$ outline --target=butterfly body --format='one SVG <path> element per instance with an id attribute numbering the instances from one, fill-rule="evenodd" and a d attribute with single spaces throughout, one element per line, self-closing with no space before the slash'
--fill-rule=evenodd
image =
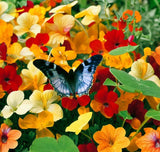
<path id="1" fill-rule="evenodd" d="M 36 67 L 42 71 L 50 81 L 52 85 L 59 94 L 63 96 L 69 96 L 73 95 L 75 98 L 77 93 L 80 96 L 88 93 L 91 86 L 92 85 L 93 75 L 95 72 L 96 68 L 101 61 L 102 60 L 102 56 L 100 55 L 96 55 L 86 60 L 78 66 L 78 68 L 74 71 L 71 69 L 68 74 L 68 72 L 67 72 L 59 66 L 53 63 L 40 59 L 35 60 L 33 63 Z"/>

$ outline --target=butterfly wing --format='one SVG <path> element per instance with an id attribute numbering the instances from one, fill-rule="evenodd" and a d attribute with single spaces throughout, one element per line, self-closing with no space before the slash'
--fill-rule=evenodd
<path id="1" fill-rule="evenodd" d="M 54 64 L 54 63 L 49 62 L 41 59 L 36 59 L 38 60 L 33 61 L 33 63 L 37 68 L 43 72 L 45 76 L 49 79 L 51 83 L 54 88 L 60 95 L 65 96 L 70 96 L 70 94 L 74 94 L 73 93 L 69 85 L 67 80 L 68 74 L 66 71 L 59 66 Z"/>
<path id="2" fill-rule="evenodd" d="M 75 87 L 75 92 L 79 95 L 87 94 L 88 93 L 91 86 L 92 85 L 93 75 L 94 74 L 97 67 L 101 61 L 102 60 L 102 56 L 100 55 L 95 55 L 86 60 L 78 66 L 78 67 L 75 71 L 75 78 L 76 82 Z"/>

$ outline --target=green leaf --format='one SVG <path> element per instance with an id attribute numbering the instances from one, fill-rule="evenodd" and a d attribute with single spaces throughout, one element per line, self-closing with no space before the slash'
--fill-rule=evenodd
<path id="1" fill-rule="evenodd" d="M 160 111 L 154 110 L 155 109 L 150 109 L 150 110 L 146 112 L 145 117 L 153 118 L 154 119 L 160 121 Z"/>
<path id="2" fill-rule="evenodd" d="M 133 51 L 139 47 L 139 45 L 134 46 L 128 45 L 129 46 L 119 47 L 109 52 L 110 55 L 120 55 L 128 52 L 132 52 Z"/>
<path id="3" fill-rule="evenodd" d="M 120 86 L 119 84 L 119 88 L 120 88 L 125 91 L 130 92 L 139 92 L 143 94 L 148 96 L 152 96 L 160 98 L 160 87 L 157 86 L 154 82 L 147 80 L 137 79 L 134 77 L 128 74 L 127 72 L 119 70 L 112 68 L 111 67 L 110 71 L 118 80 L 121 84 Z"/>
<path id="4" fill-rule="evenodd" d="M 117 86 L 116 82 L 112 81 L 111 79 L 107 78 L 104 83 L 104 85 L 111 86 Z"/>
<path id="5" fill-rule="evenodd" d="M 129 111 L 121 111 L 118 113 L 121 118 L 122 116 L 125 121 L 127 119 L 130 120 L 134 118 L 127 112 Z"/>
<path id="6" fill-rule="evenodd" d="M 72 152 L 70 151 L 75 152 L 79 152 L 78 148 L 77 147 L 71 139 L 67 136 L 64 135 L 62 136 L 57 140 L 54 138 L 50 137 L 46 137 L 35 139 L 32 144 L 30 148 L 30 152 Z"/>

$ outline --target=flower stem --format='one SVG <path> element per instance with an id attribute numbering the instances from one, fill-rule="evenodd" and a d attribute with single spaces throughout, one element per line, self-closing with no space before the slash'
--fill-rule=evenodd
<path id="1" fill-rule="evenodd" d="M 137 135 L 143 126 L 147 123 L 150 118 L 151 117 L 149 117 L 145 118 L 145 119 L 142 123 L 141 125 L 137 130 L 133 137 L 130 138 L 130 141 Z"/>
<path id="2" fill-rule="evenodd" d="M 92 140 L 92 138 L 83 132 L 80 133 L 83 134 L 83 135 L 91 140 Z"/>

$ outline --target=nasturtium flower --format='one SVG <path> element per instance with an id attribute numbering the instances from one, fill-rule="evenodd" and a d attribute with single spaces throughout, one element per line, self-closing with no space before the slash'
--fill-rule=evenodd
<path id="1" fill-rule="evenodd" d="M 5 91 L 9 92 L 8 93 L 13 91 L 18 90 L 18 89 L 22 83 L 22 78 L 18 75 L 15 67 L 11 65 L 7 65 L 3 68 L 0 68 L 0 83 Z"/>
<path id="2" fill-rule="evenodd" d="M 1 113 L 4 118 L 8 118 L 12 116 L 13 113 L 15 113 L 19 115 L 22 115 L 26 113 L 31 109 L 32 105 L 30 101 L 26 99 L 24 101 L 24 93 L 21 91 L 14 91 L 10 93 L 7 98 L 7 105 L 4 105 L 6 106 L 2 109 Z"/>
<path id="3" fill-rule="evenodd" d="M 50 7 L 48 6 L 52 7 L 55 7 L 56 5 L 56 3 L 61 3 L 63 1 L 61 0 L 45 0 L 40 3 L 41 4 L 46 7 Z"/>
<path id="4" fill-rule="evenodd" d="M 4 42 L 0 44 L 0 60 L 6 60 L 7 54 L 7 47 L 5 43 Z"/>
<path id="5" fill-rule="evenodd" d="M 63 118 L 63 111 L 61 107 L 56 103 L 53 103 L 59 100 L 59 96 L 58 96 L 56 91 L 54 90 L 46 90 L 42 92 L 38 90 L 34 90 L 30 97 L 29 96 L 29 100 L 30 100 L 32 104 L 32 108 L 31 108 L 30 112 L 35 113 L 39 113 L 45 110 L 50 112 L 54 115 L 53 116 L 54 121 L 57 121 Z"/>
<path id="6" fill-rule="evenodd" d="M 75 121 L 70 124 L 65 130 L 67 132 L 75 132 L 75 133 L 77 136 L 86 125 L 90 120 L 92 117 L 92 112 L 88 112 L 86 113 L 85 113 L 79 116 L 78 118 L 79 119 Z"/>
<path id="7" fill-rule="evenodd" d="M 129 136 L 130 139 L 134 136 L 134 138 L 131 140 L 130 140 L 130 144 L 127 148 L 128 151 L 130 152 L 134 152 L 138 150 L 139 149 L 137 145 L 136 144 L 136 140 L 140 138 L 141 136 L 141 132 L 140 132 L 135 136 L 134 135 L 137 133 L 135 132 L 131 132 Z"/>
<path id="8" fill-rule="evenodd" d="M 32 60 L 28 63 L 27 68 L 29 69 L 24 69 L 21 71 L 21 75 L 23 82 L 19 89 L 22 90 L 32 90 L 41 89 L 42 86 L 43 88 L 44 83 L 48 82 L 47 81 L 47 77 L 38 69 L 33 65 L 33 61 Z"/>
<path id="9" fill-rule="evenodd" d="M 46 11 L 47 13 L 47 8 L 44 7 L 39 5 L 36 5 L 32 8 L 30 8 L 29 12 L 31 15 L 35 15 L 39 17 L 38 23 L 41 24 L 43 23 L 45 17 Z"/>
<path id="10" fill-rule="evenodd" d="M 29 34 L 31 35 L 29 36 L 34 36 L 38 33 L 40 33 L 41 29 L 41 27 L 38 23 L 37 25 L 39 18 L 37 15 L 31 15 L 30 13 L 26 12 L 24 13 L 19 16 L 18 16 L 17 20 L 18 26 L 17 24 L 14 28 L 15 35 L 16 33 L 19 37 L 20 36 L 26 33 Z"/>
<path id="11" fill-rule="evenodd" d="M 117 18 L 115 18 L 116 21 L 113 22 L 112 25 L 113 26 L 117 28 L 118 30 L 122 30 L 125 29 L 125 28 L 127 25 L 126 21 L 125 21 L 121 18 L 117 21 Z"/>
<path id="12" fill-rule="evenodd" d="M 74 1 L 73 2 L 66 5 L 60 5 L 50 10 L 49 13 L 53 13 L 53 15 L 59 13 L 71 14 L 71 8 L 79 2 L 76 0 Z"/>
<path id="13" fill-rule="evenodd" d="M 93 142 L 86 144 L 82 144 L 78 145 L 79 152 L 98 152 L 97 149 L 96 144 L 95 146 L 94 142 Z"/>
<path id="14" fill-rule="evenodd" d="M 127 147 L 130 143 L 129 139 L 126 137 L 125 136 L 126 132 L 124 128 L 120 127 L 119 128 L 115 128 L 110 124 L 103 126 L 101 130 L 102 131 L 98 131 L 93 135 L 93 139 L 99 144 L 97 148 L 98 152 L 122 152 L 122 149 Z"/>
<path id="15" fill-rule="evenodd" d="M 158 65 L 160 65 L 160 46 L 159 46 L 155 48 L 155 52 L 152 53 L 152 55 Z"/>
<path id="16" fill-rule="evenodd" d="M 21 118 L 19 118 L 18 123 L 20 128 L 23 129 L 36 129 L 36 136 L 37 138 L 42 137 L 54 137 L 53 133 L 48 129 L 46 128 L 48 127 L 52 127 L 54 124 L 53 118 L 53 114 L 48 111 L 43 111 L 39 113 L 38 116 L 31 114 L 26 115 L 23 119 Z"/>
<path id="17" fill-rule="evenodd" d="M 101 86 L 100 90 L 97 93 L 94 97 L 94 100 L 92 100 L 90 105 L 92 109 L 96 112 L 101 112 L 101 114 L 108 118 L 111 118 L 113 115 L 118 113 L 118 104 L 115 103 L 116 99 L 117 101 L 118 96 L 115 92 L 111 91 L 108 90 L 107 86 Z"/>
<path id="18" fill-rule="evenodd" d="M 3 42 L 7 45 L 7 48 L 9 46 L 11 42 L 11 38 L 13 34 L 13 25 L 9 23 L 7 23 L 1 19 L 0 20 L 1 31 L 0 34 L 0 43 L 4 43 Z"/>
<path id="19" fill-rule="evenodd" d="M 134 14 L 135 21 L 136 23 L 140 22 L 142 17 L 141 18 L 141 13 L 140 15 L 139 11 L 132 12 L 134 11 L 131 10 L 127 10 L 123 12 L 122 17 L 125 21 L 126 20 Z M 132 20 L 132 22 L 133 22 L 133 21 Z"/>
<path id="20" fill-rule="evenodd" d="M 0 151 L 3 152 L 8 152 L 10 148 L 11 149 L 15 149 L 18 145 L 18 142 L 15 140 L 18 140 L 21 136 L 21 132 L 18 130 L 12 129 L 7 125 L 4 123 L 2 125 L 1 123 L 0 134 Z"/>
<path id="21" fill-rule="evenodd" d="M 138 59 L 136 62 L 135 60 L 131 67 L 131 71 L 128 73 L 136 78 L 140 79 L 153 81 L 155 83 L 159 86 L 160 86 L 160 81 L 158 77 L 154 74 L 154 70 L 152 66 L 150 66 L 152 65 L 146 62 L 146 61 L 142 59 Z"/>
<path id="22" fill-rule="evenodd" d="M 0 85 L 0 99 L 4 97 L 5 93 L 5 92 L 2 87 L 2 85 Z"/>
<path id="23" fill-rule="evenodd" d="M 94 22 L 99 23 L 100 21 L 100 19 L 98 15 L 99 15 L 101 8 L 101 6 L 99 5 L 95 6 L 91 6 L 86 9 L 75 15 L 75 18 L 79 18 L 84 17 L 81 22 L 82 24 L 87 25 L 88 25 Z"/>
<path id="24" fill-rule="evenodd" d="M 49 35 L 50 36 L 50 40 L 49 40 L 48 44 L 52 46 L 59 46 L 57 45 L 62 44 L 65 42 L 63 41 L 68 39 L 68 35 L 71 29 L 74 25 L 75 21 L 75 18 L 73 16 L 69 15 L 56 14 L 54 17 L 53 23 L 45 23 L 46 29 L 47 27 L 48 31 L 46 31 Z"/>
<path id="25" fill-rule="evenodd" d="M 110 51 L 119 47 L 123 46 L 127 46 L 128 44 L 128 40 L 123 39 L 125 38 L 125 36 L 122 30 L 117 30 L 113 29 L 113 30 L 107 32 L 105 36 L 103 37 L 107 40 L 104 44 L 105 48 L 107 51 Z"/>
<path id="26" fill-rule="evenodd" d="M 144 128 L 145 134 L 143 136 L 136 140 L 137 147 L 138 146 L 141 150 L 143 152 L 159 152 L 160 150 L 160 127 L 158 127 L 157 130 L 155 130 L 152 128 Z"/>
<path id="27" fill-rule="evenodd" d="M 144 120 L 145 113 L 148 111 L 144 108 L 144 103 L 141 101 L 137 99 L 135 100 L 133 100 L 128 106 L 128 111 L 133 118 L 132 120 L 131 120 L 126 121 L 129 122 L 132 127 L 132 128 L 137 129 L 139 128 L 141 124 Z"/>

